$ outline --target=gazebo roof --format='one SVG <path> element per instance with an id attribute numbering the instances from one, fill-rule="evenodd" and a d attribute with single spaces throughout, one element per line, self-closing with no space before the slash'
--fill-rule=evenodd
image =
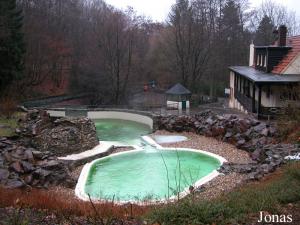
<path id="1" fill-rule="evenodd" d="M 192 93 L 189 90 L 179 83 L 177 83 L 177 84 L 173 86 L 173 87 L 166 91 L 166 94 L 173 95 L 188 95 Z"/>

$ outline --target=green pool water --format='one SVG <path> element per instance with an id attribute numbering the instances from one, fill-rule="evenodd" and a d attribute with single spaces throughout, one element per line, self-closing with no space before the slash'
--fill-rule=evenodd
<path id="1" fill-rule="evenodd" d="M 124 144 L 131 145 L 139 144 L 140 142 L 140 137 L 147 134 L 151 133 L 151 128 L 148 126 L 144 124 L 132 121 L 123 120 L 115 119 L 98 119 L 94 121 L 95 123 L 96 128 L 100 141 L 112 141 L 119 142 Z"/>
<path id="2" fill-rule="evenodd" d="M 130 152 L 104 158 L 97 161 L 91 166 L 85 186 L 85 192 L 94 198 L 101 199 L 105 199 L 122 201 L 163 199 L 182 191 L 198 180 L 207 175 L 220 166 L 220 161 L 205 154 L 188 151 L 160 150 L 150 148 L 146 150 L 134 152 Z"/>

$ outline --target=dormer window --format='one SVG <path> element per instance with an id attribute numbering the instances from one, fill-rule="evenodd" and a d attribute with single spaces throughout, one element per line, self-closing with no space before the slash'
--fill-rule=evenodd
<path id="1" fill-rule="evenodd" d="M 282 59 L 288 52 L 291 48 L 292 47 L 286 46 L 255 46 L 255 58 L 256 56 L 255 68 L 262 71 L 270 73 L 273 69 Z"/>

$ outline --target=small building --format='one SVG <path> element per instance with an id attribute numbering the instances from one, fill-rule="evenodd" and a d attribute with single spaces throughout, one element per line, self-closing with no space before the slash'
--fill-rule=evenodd
<path id="1" fill-rule="evenodd" d="M 189 90 L 179 83 L 173 86 L 173 87 L 166 91 L 167 99 L 167 108 L 171 108 L 180 110 L 182 109 L 186 109 L 190 108 L 190 103 L 191 93 Z"/>
<path id="2" fill-rule="evenodd" d="M 266 46 L 258 46 L 250 45 L 250 51 L 249 66 L 235 66 L 229 67 L 230 73 L 230 98 L 229 105 L 231 108 L 235 108 L 246 113 L 255 113 L 258 117 L 273 116 L 277 114 L 281 114 L 285 112 L 285 108 L 289 105 L 300 106 L 299 92 L 300 78 L 300 36 L 296 36 L 287 38 L 287 28 L 283 25 L 279 27 L 278 34 L 278 39 L 274 45 Z"/>

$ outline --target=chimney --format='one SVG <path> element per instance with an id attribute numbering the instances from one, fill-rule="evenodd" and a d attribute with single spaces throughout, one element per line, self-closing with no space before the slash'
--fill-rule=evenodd
<path id="1" fill-rule="evenodd" d="M 286 46 L 287 34 L 287 27 L 285 25 L 281 25 L 279 28 L 278 33 L 278 45 L 279 47 Z"/>
<path id="2" fill-rule="evenodd" d="M 250 43 L 250 48 L 249 61 L 249 65 L 250 67 L 254 65 L 254 47 L 253 40 L 251 44 Z"/>

